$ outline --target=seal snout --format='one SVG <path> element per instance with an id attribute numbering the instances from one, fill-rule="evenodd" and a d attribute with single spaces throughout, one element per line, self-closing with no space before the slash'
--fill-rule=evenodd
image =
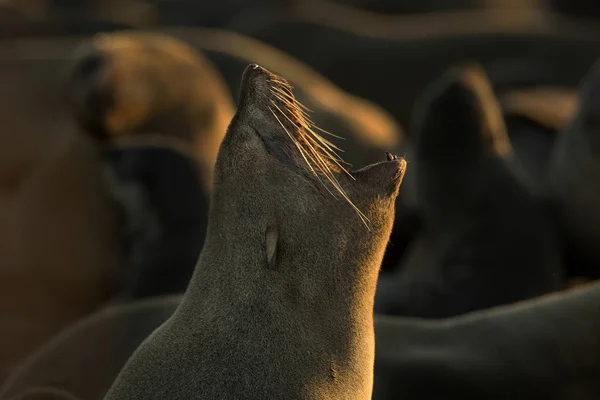
<path id="1" fill-rule="evenodd" d="M 272 75 L 269 71 L 257 64 L 249 64 L 244 71 L 242 79 L 242 93 L 248 95 L 266 95 L 269 91 L 270 85 L 269 80 Z"/>

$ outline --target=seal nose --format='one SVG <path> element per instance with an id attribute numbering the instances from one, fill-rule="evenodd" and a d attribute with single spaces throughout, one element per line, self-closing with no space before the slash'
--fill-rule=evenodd
<path id="1" fill-rule="evenodd" d="M 263 87 L 269 88 L 269 84 L 268 79 L 274 75 L 264 68 L 257 64 L 251 64 L 245 68 L 242 79 L 242 87 L 245 88 L 259 89 Z"/>
<path id="2" fill-rule="evenodd" d="M 264 68 L 257 64 L 250 64 L 245 68 L 242 79 L 240 98 L 240 107 L 250 104 L 257 106 L 261 105 L 266 106 L 271 94 L 271 83 L 270 81 L 276 76 Z"/>

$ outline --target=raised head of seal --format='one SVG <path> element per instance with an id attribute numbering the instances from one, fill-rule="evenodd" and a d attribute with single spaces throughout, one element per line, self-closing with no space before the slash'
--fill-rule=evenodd
<path id="1" fill-rule="evenodd" d="M 137 349 L 108 392 L 107 399 L 168 399 L 186 399 L 200 396 L 213 399 L 285 398 L 290 399 L 371 399 L 374 357 L 373 304 L 377 275 L 394 220 L 394 203 L 406 166 L 405 160 L 387 154 L 386 160 L 354 172 L 346 172 L 326 139 L 316 134 L 285 80 L 256 65 L 250 65 L 244 72 L 239 106 L 222 143 L 216 164 L 206 240 L 192 280 L 177 311 Z"/>

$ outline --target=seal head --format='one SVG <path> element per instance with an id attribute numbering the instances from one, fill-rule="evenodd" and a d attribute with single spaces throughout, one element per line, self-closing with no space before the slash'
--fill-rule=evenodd
<path id="1" fill-rule="evenodd" d="M 206 241 L 193 277 L 182 302 L 173 316 L 138 348 L 109 391 L 107 399 L 140 399 L 144 398 L 185 399 L 201 396 L 213 399 L 247 398 L 326 399 L 371 399 L 374 362 L 373 302 L 378 271 L 394 220 L 394 204 L 406 166 L 405 160 L 394 157 L 352 173 L 345 171 L 327 140 L 315 133 L 285 80 L 256 65 L 251 65 L 244 71 L 239 106 L 220 148 L 215 170 Z"/>

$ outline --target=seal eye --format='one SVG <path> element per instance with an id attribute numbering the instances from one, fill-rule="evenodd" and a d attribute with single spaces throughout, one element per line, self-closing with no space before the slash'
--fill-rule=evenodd
<path id="1" fill-rule="evenodd" d="M 265 237 L 265 243 L 267 263 L 268 267 L 272 269 L 275 269 L 277 265 L 278 236 L 278 232 L 275 225 L 269 225 L 266 230 Z"/>

